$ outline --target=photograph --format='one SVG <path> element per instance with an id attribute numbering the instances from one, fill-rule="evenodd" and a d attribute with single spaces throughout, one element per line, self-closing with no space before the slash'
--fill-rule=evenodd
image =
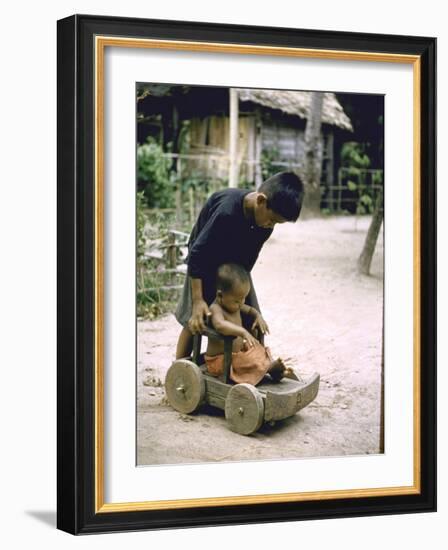
<path id="1" fill-rule="evenodd" d="M 136 453 L 138 466 L 276 460 L 384 454 L 384 370 L 388 368 L 383 359 L 384 215 L 384 94 L 252 88 L 237 88 L 183 84 L 136 82 L 136 278 L 137 350 Z"/>

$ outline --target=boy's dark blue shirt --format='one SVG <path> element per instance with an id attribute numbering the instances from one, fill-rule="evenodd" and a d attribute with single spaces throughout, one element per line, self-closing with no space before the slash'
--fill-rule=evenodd
<path id="1" fill-rule="evenodd" d="M 227 188 L 211 195 L 199 214 L 198 220 L 192 230 L 188 245 L 189 252 L 187 257 L 188 275 L 202 280 L 204 298 L 208 303 L 215 298 L 215 281 L 217 268 L 224 263 L 236 263 L 244 266 L 249 273 L 252 269 L 264 243 L 272 233 L 273 229 L 267 229 L 257 226 L 253 220 L 249 220 L 244 215 L 243 198 L 252 191 L 231 188 Z"/>

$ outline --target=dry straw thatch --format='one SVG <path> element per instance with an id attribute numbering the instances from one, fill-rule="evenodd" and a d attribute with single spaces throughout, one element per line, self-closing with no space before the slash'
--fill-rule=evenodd
<path id="1" fill-rule="evenodd" d="M 273 109 L 277 109 L 290 115 L 297 116 L 303 119 L 307 119 L 309 110 L 312 92 L 280 90 L 250 89 L 245 89 L 238 88 L 238 94 L 240 101 L 250 101 Z M 322 118 L 322 122 L 331 125 L 347 130 L 353 131 L 352 124 L 337 99 L 334 93 L 328 92 L 324 92 L 324 96 Z"/>

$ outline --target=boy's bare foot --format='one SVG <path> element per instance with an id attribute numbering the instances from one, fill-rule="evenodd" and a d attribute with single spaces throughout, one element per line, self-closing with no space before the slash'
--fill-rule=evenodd
<path id="1" fill-rule="evenodd" d="M 286 367 L 282 359 L 280 358 L 279 358 L 274 361 L 271 364 L 269 368 L 268 372 L 272 379 L 276 382 L 280 381 L 284 376 L 285 375 Z"/>

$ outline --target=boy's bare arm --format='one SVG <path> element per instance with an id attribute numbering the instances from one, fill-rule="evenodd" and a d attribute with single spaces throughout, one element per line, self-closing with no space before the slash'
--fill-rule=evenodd
<path id="1" fill-rule="evenodd" d="M 203 298 L 202 280 L 198 278 L 190 278 L 190 281 L 192 293 L 192 314 L 190 319 L 188 325 L 192 333 L 202 332 L 205 328 L 205 320 L 211 314 L 207 304 Z"/>
<path id="2" fill-rule="evenodd" d="M 191 288 L 192 292 L 192 300 L 193 302 L 198 301 L 203 301 L 203 296 L 202 279 L 190 277 Z"/>
<path id="3" fill-rule="evenodd" d="M 211 318 L 213 327 L 220 333 L 227 336 L 233 336 L 240 337 L 247 341 L 248 345 L 252 347 L 257 341 L 244 327 L 238 325 L 227 320 L 224 316 L 221 307 L 217 304 L 213 304 L 210 308 L 211 314 Z"/>

